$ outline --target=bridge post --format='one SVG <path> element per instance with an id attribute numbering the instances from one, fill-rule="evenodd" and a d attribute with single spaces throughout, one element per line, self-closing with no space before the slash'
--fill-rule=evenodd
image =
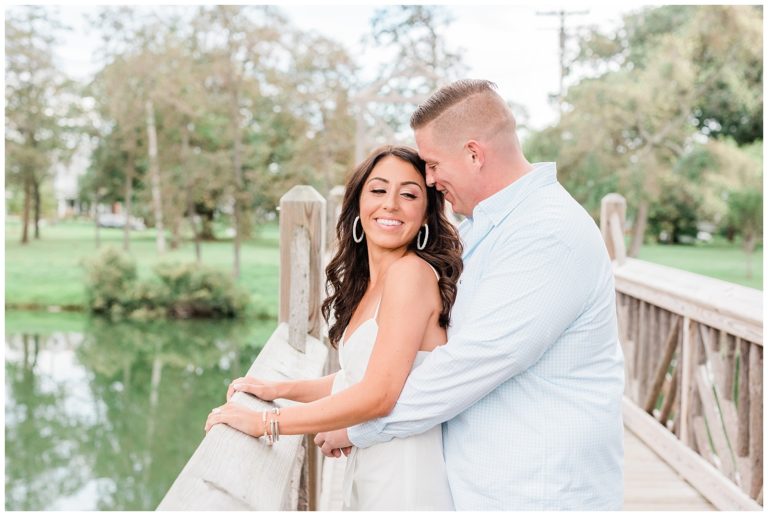
<path id="1" fill-rule="evenodd" d="M 320 340 L 324 332 L 321 311 L 323 292 L 327 218 L 326 201 L 313 187 L 306 185 L 297 185 L 283 195 L 280 201 L 280 273 L 279 322 L 289 322 L 289 344 L 298 351 L 304 352 L 308 334 Z M 315 510 L 317 506 L 318 474 L 318 457 L 313 434 L 305 437 L 304 446 L 306 459 L 303 465 L 299 493 L 299 509 Z"/>
<path id="2" fill-rule="evenodd" d="M 325 248 L 326 220 L 326 201 L 313 187 L 306 185 L 297 185 L 283 195 L 280 201 L 280 267 L 279 322 L 291 322 L 291 335 L 290 342 L 293 347 L 300 350 L 303 348 L 303 338 L 308 333 L 316 338 L 321 338 L 322 320 L 320 309 L 323 296 L 323 252 Z M 297 297 L 296 302 L 292 304 L 291 295 Z"/>
<path id="3" fill-rule="evenodd" d="M 624 197 L 617 193 L 611 193 L 602 198 L 601 204 L 600 227 L 603 238 L 605 242 L 611 259 L 616 261 L 620 265 L 624 263 L 626 259 L 626 251 L 624 239 L 624 229 L 626 222 L 626 201 Z"/>

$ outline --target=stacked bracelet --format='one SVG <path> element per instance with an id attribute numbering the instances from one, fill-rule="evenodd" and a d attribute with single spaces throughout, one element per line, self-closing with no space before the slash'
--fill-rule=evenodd
<path id="1" fill-rule="evenodd" d="M 273 417 L 270 422 L 271 430 L 271 435 L 273 442 L 279 441 L 279 423 L 277 418 L 280 413 L 279 408 L 273 408 L 272 411 Z"/>
<path id="2" fill-rule="evenodd" d="M 267 412 L 265 411 L 263 412 L 262 413 L 262 422 L 264 430 L 264 434 L 263 436 L 268 446 L 273 444 L 272 440 L 272 436 L 268 434 L 267 416 Z"/>
<path id="3" fill-rule="evenodd" d="M 268 422 L 268 412 L 266 411 L 262 412 L 262 424 L 264 429 L 264 433 L 263 437 L 268 445 L 272 445 L 279 440 L 279 422 L 277 418 L 279 416 L 280 412 L 279 408 L 274 408 L 271 410 L 272 416 Z"/>

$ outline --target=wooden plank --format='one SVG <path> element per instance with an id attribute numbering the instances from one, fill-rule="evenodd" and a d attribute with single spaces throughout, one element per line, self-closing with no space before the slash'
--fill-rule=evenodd
<path id="1" fill-rule="evenodd" d="M 734 479 L 735 465 L 730 450 L 718 407 L 714 392 L 715 387 L 709 378 L 706 365 L 702 365 L 697 368 L 696 378 L 699 394 L 701 398 L 705 416 L 714 448 L 714 452 L 718 456 L 721 470 L 729 478 Z"/>
<path id="2" fill-rule="evenodd" d="M 625 462 L 624 471 L 624 511 L 651 510 L 715 510 L 714 506 L 710 503 L 688 483 L 660 457 L 646 446 L 630 429 L 625 428 L 624 437 Z"/>
<path id="3" fill-rule="evenodd" d="M 721 387 L 720 391 L 723 395 L 724 399 L 729 400 L 734 400 L 734 385 L 735 363 L 735 355 L 736 337 L 726 333 L 723 351 L 723 363 L 724 369 L 721 378 Z"/>
<path id="4" fill-rule="evenodd" d="M 683 344 L 684 336 L 682 331 L 680 331 L 678 337 L 678 353 L 676 359 L 677 392 L 673 410 L 674 417 L 672 426 L 672 430 L 677 437 L 680 438 L 682 416 L 682 377 L 684 368 L 683 355 Z"/>
<path id="5" fill-rule="evenodd" d="M 732 482 L 713 466 L 678 440 L 657 421 L 625 397 L 623 401 L 623 416 L 625 425 L 641 439 L 647 446 L 661 457 L 716 507 L 721 510 L 750 510 L 761 511 L 762 507 L 743 492 Z"/>
<path id="6" fill-rule="evenodd" d="M 310 236 L 309 269 L 309 334 L 320 340 L 323 323 L 320 309 L 324 294 L 323 285 L 324 279 L 323 260 L 325 245 L 326 201 L 313 187 L 305 185 L 296 185 L 280 198 L 280 241 L 287 244 L 280 246 L 280 267 L 279 322 L 289 322 L 290 314 L 291 265 L 295 260 L 291 247 L 287 243 L 292 241 L 295 227 L 304 227 Z"/>
<path id="7" fill-rule="evenodd" d="M 710 463 L 717 467 L 718 460 L 713 453 L 710 444 L 705 422 L 703 416 L 697 416 L 693 418 L 692 423 L 695 437 L 700 455 Z"/>
<path id="8" fill-rule="evenodd" d="M 747 457 L 749 453 L 749 426 L 750 410 L 749 387 L 749 369 L 750 343 L 744 340 L 740 340 L 739 345 L 739 391 L 737 412 L 738 416 L 738 428 L 736 450 L 737 456 L 742 457 Z"/>
<path id="9" fill-rule="evenodd" d="M 601 198 L 600 230 L 611 260 L 616 260 L 619 265 L 625 262 L 626 258 L 626 252 L 623 234 L 624 222 L 626 218 L 626 201 L 623 196 L 617 193 L 611 193 Z"/>
<path id="10" fill-rule="evenodd" d="M 648 386 L 648 366 L 650 354 L 648 332 L 648 314 L 649 304 L 640 300 L 638 311 L 638 338 L 636 344 L 639 348 L 639 353 L 637 373 L 638 387 L 638 396 L 636 399 L 639 404 L 645 396 Z"/>
<path id="11" fill-rule="evenodd" d="M 694 438 L 692 426 L 692 422 L 694 415 L 695 400 L 694 398 L 696 386 L 695 379 L 695 369 L 698 358 L 698 348 L 696 338 L 694 322 L 686 316 L 683 321 L 683 335 L 682 358 L 680 367 L 682 367 L 681 406 L 679 417 L 680 421 L 680 437 L 682 442 L 689 446 L 694 445 Z"/>
<path id="12" fill-rule="evenodd" d="M 290 243 L 292 260 L 290 265 L 289 304 L 289 344 L 295 349 L 303 353 L 305 349 L 305 342 L 308 331 L 309 321 L 309 295 L 310 273 L 309 269 L 310 237 L 305 227 L 297 226 L 294 230 Z"/>
<path id="13" fill-rule="evenodd" d="M 762 345 L 762 312 L 763 300 L 761 291 L 672 268 L 633 259 L 628 257 L 626 263 L 619 267 L 614 267 L 615 282 L 617 291 L 627 294 L 678 314 L 683 315 L 734 335 Z"/>
<path id="14" fill-rule="evenodd" d="M 303 457 L 302 436 L 281 436 L 280 442 L 274 446 L 268 446 L 261 440 L 244 434 L 225 425 L 216 425 L 208 432 L 159 505 L 157 510 L 283 510 L 296 508 L 299 480 Z M 276 329 L 248 371 L 247 375 L 270 380 L 278 380 L 319 377 L 322 373 L 328 350 L 322 342 L 312 337 L 307 338 L 306 353 L 299 353 L 288 344 L 288 324 L 282 323 Z M 281 399 L 279 404 L 265 402 L 245 393 L 234 393 L 232 400 L 253 410 L 261 411 L 276 406 L 286 406 L 293 403 Z"/>
<path id="15" fill-rule="evenodd" d="M 678 398 L 679 394 L 678 390 L 679 390 L 678 384 L 680 375 L 679 373 L 680 369 L 680 365 L 678 362 L 671 376 L 669 388 L 664 398 L 662 408 L 658 419 L 662 424 L 666 425 L 673 407 Z"/>
<path id="16" fill-rule="evenodd" d="M 749 453 L 752 476 L 749 491 L 750 495 L 754 498 L 758 496 L 763 487 L 763 402 L 763 379 L 762 346 L 751 345 L 749 365 L 750 373 L 749 381 L 750 411 L 750 448 Z"/>
<path id="17" fill-rule="evenodd" d="M 659 326 L 660 309 L 654 305 L 649 305 L 648 310 L 648 322 L 649 326 L 648 330 L 649 358 L 647 366 L 647 379 L 648 391 L 645 395 L 646 399 L 648 397 L 654 381 L 659 359 L 661 358 L 660 344 L 661 338 L 659 334 L 660 329 Z"/>
<path id="18" fill-rule="evenodd" d="M 633 373 L 632 380 L 632 399 L 636 401 L 639 400 L 640 379 L 640 374 L 641 344 L 639 340 L 640 334 L 640 307 L 642 302 L 635 298 L 631 298 L 630 310 L 631 318 L 631 332 L 634 352 L 632 358 L 633 364 L 632 369 Z"/>
<path id="19" fill-rule="evenodd" d="M 337 239 L 337 225 L 342 205 L 343 198 L 345 191 L 344 186 L 338 185 L 332 188 L 329 192 L 326 199 L 326 250 L 330 255 L 334 255 L 336 251 Z"/>
<path id="20" fill-rule="evenodd" d="M 654 408 L 669 367 L 676 349 L 678 341 L 678 334 L 681 323 L 681 318 L 677 317 L 667 338 L 664 347 L 664 353 L 658 366 L 644 406 L 645 411 L 650 413 Z"/>
<path id="21" fill-rule="evenodd" d="M 627 256 L 624 240 L 623 229 L 623 225 L 619 215 L 614 211 L 610 216 L 609 221 L 611 238 L 613 245 L 613 257 L 619 265 L 623 264 L 626 260 Z"/>

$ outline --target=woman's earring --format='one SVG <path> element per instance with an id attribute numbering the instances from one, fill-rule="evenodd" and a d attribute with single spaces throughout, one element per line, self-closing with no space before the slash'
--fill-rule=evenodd
<path id="1" fill-rule="evenodd" d="M 423 243 L 421 240 L 421 231 L 420 229 L 417 235 L 417 249 L 419 250 L 423 250 L 426 246 L 428 241 L 429 233 L 429 227 L 425 222 L 424 226 L 425 232 Z"/>
<path id="2" fill-rule="evenodd" d="M 353 223 L 353 240 L 357 243 L 363 242 L 362 241 L 364 237 L 364 233 L 361 227 L 361 234 L 358 239 L 357 232 L 357 227 L 359 220 L 359 216 L 356 216 Z"/>

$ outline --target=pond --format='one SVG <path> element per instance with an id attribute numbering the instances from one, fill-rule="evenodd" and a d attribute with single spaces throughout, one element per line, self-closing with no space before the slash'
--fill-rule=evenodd
<path id="1" fill-rule="evenodd" d="M 203 426 L 210 409 L 225 402 L 226 387 L 232 379 L 245 373 L 276 326 L 276 321 L 238 322 L 193 321 L 142 323 L 113 323 L 79 314 L 33 314 L 21 312 L 6 312 L 5 427 L 5 510 L 154 510 L 203 438 Z"/>

